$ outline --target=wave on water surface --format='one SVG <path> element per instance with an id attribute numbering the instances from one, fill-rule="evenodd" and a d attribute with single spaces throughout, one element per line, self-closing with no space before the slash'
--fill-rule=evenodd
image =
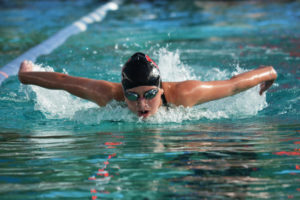
<path id="1" fill-rule="evenodd" d="M 77 121 L 86 124 L 97 124 L 106 121 L 142 122 L 157 123 L 173 122 L 178 123 L 188 120 L 199 120 L 204 118 L 209 119 L 236 118 L 242 118 L 256 115 L 258 112 L 267 107 L 266 95 L 259 96 L 259 87 L 258 86 L 234 96 L 206 103 L 190 108 L 178 107 L 160 108 L 157 114 L 145 120 L 140 119 L 129 111 L 125 103 L 121 103 L 113 101 L 104 107 L 100 107 L 94 103 L 83 100 L 73 96 L 66 92 L 57 90 L 50 90 L 35 86 L 30 86 L 25 88 L 31 90 L 35 93 L 35 102 L 34 109 L 41 112 L 49 119 L 67 119 Z M 227 79 L 236 74 L 246 71 L 242 69 L 237 65 L 235 71 L 231 72 L 217 68 L 213 68 L 214 73 L 207 71 L 198 76 L 194 73 L 192 68 L 181 62 L 179 51 L 171 52 L 162 47 L 159 51 L 155 52 L 158 58 L 158 62 L 164 82 L 165 81 L 201 80 L 202 75 L 213 80 Z M 52 67 L 43 67 L 40 65 L 35 65 L 34 71 L 53 71 Z"/>

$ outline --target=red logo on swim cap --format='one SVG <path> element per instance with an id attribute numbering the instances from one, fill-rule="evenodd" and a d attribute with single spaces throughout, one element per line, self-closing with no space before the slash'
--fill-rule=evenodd
<path id="1" fill-rule="evenodd" d="M 152 63 L 159 69 L 158 65 L 147 55 L 145 55 L 145 56 L 147 60 L 148 61 Z"/>

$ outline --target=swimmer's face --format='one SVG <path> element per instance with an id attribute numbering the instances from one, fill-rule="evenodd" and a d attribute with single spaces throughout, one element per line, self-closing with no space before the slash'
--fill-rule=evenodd
<path id="1" fill-rule="evenodd" d="M 163 89 L 155 87 L 156 86 L 141 86 L 130 89 L 129 89 L 125 92 L 128 92 L 134 95 L 138 95 L 139 98 L 135 101 L 134 98 L 126 97 L 126 94 L 125 96 L 125 100 L 127 104 L 129 109 L 140 117 L 146 118 L 156 113 L 158 109 L 162 103 L 161 96 L 163 93 Z M 157 94 L 152 98 L 148 98 L 147 100 L 147 97 L 152 97 L 157 91 Z"/>

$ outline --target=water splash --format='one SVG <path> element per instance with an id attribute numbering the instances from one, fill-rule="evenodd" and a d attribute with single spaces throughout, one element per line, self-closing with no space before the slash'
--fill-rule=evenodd
<path id="1" fill-rule="evenodd" d="M 193 69 L 181 62 L 179 50 L 177 50 L 174 52 L 169 51 L 165 48 L 161 48 L 156 52 L 154 53 L 158 59 L 158 65 L 160 68 L 161 74 L 163 81 L 179 81 L 192 80 L 196 80 L 197 76 L 193 73 Z"/>
<path id="2" fill-rule="evenodd" d="M 258 112 L 267 107 L 266 95 L 259 96 L 259 87 L 256 87 L 234 96 L 206 103 L 190 108 L 185 108 L 181 106 L 177 107 L 171 107 L 167 109 L 163 107 L 159 109 L 158 113 L 146 120 L 141 120 L 129 111 L 125 103 L 121 103 L 113 101 L 106 106 L 100 108 L 95 104 L 75 97 L 64 91 L 50 90 L 35 86 L 30 86 L 36 97 L 35 109 L 41 111 L 47 118 L 51 119 L 55 118 L 68 119 L 80 122 L 80 123 L 97 124 L 103 121 L 113 121 L 136 122 L 145 121 L 149 123 L 160 123 L 171 122 L 180 123 L 187 120 L 213 119 L 230 118 L 242 118 L 256 115 Z M 156 54 L 162 75 L 165 81 L 181 81 L 191 79 L 199 79 L 190 67 L 180 61 L 180 51 L 171 52 L 162 47 Z M 236 74 L 246 72 L 236 64 L 235 70 L 231 73 L 226 70 L 215 68 L 205 72 L 202 76 L 215 80 L 227 79 Z M 42 67 L 35 64 L 35 71 L 53 71 L 52 67 Z"/>
<path id="3" fill-rule="evenodd" d="M 28 89 L 33 91 L 35 94 L 36 101 L 34 109 L 40 111 L 49 119 L 63 118 L 67 118 L 72 119 L 76 112 L 80 110 L 84 110 L 92 107 L 96 108 L 98 107 L 96 104 L 82 100 L 76 97 L 75 97 L 64 91 L 56 90 L 51 90 L 36 86 L 31 85 Z M 54 72 L 53 68 L 49 67 L 50 66 L 44 67 L 40 65 L 34 65 L 34 71 L 43 71 Z M 63 71 L 67 74 L 66 70 Z"/>
<path id="4" fill-rule="evenodd" d="M 232 118 L 244 118 L 257 115 L 258 112 L 267 107 L 266 98 L 264 93 L 261 97 L 258 93 L 260 88 L 256 87 L 243 93 L 230 97 L 206 103 L 189 108 L 184 108 L 183 106 L 166 108 L 160 108 L 156 115 L 146 120 L 146 122 L 153 123 L 160 123 L 171 122 L 180 123 L 184 121 L 192 121 L 204 119 L 215 120 L 213 119 Z"/>

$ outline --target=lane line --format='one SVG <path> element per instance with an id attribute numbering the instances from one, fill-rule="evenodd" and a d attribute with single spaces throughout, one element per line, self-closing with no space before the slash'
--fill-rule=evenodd
<path id="1" fill-rule="evenodd" d="M 113 0 L 99 7 L 90 13 L 84 16 L 70 25 L 64 28 L 52 36 L 41 43 L 30 49 L 15 59 L 10 62 L 0 69 L 3 76 L 0 76 L 0 85 L 8 77 L 12 75 L 16 75 L 19 69 L 21 62 L 25 60 L 29 60 L 35 62 L 38 57 L 42 55 L 46 55 L 51 53 L 55 49 L 61 45 L 71 36 L 87 30 L 87 26 L 93 23 L 102 21 L 106 15 L 108 11 L 112 10 L 113 11 L 117 10 L 122 2 L 122 0 Z"/>

